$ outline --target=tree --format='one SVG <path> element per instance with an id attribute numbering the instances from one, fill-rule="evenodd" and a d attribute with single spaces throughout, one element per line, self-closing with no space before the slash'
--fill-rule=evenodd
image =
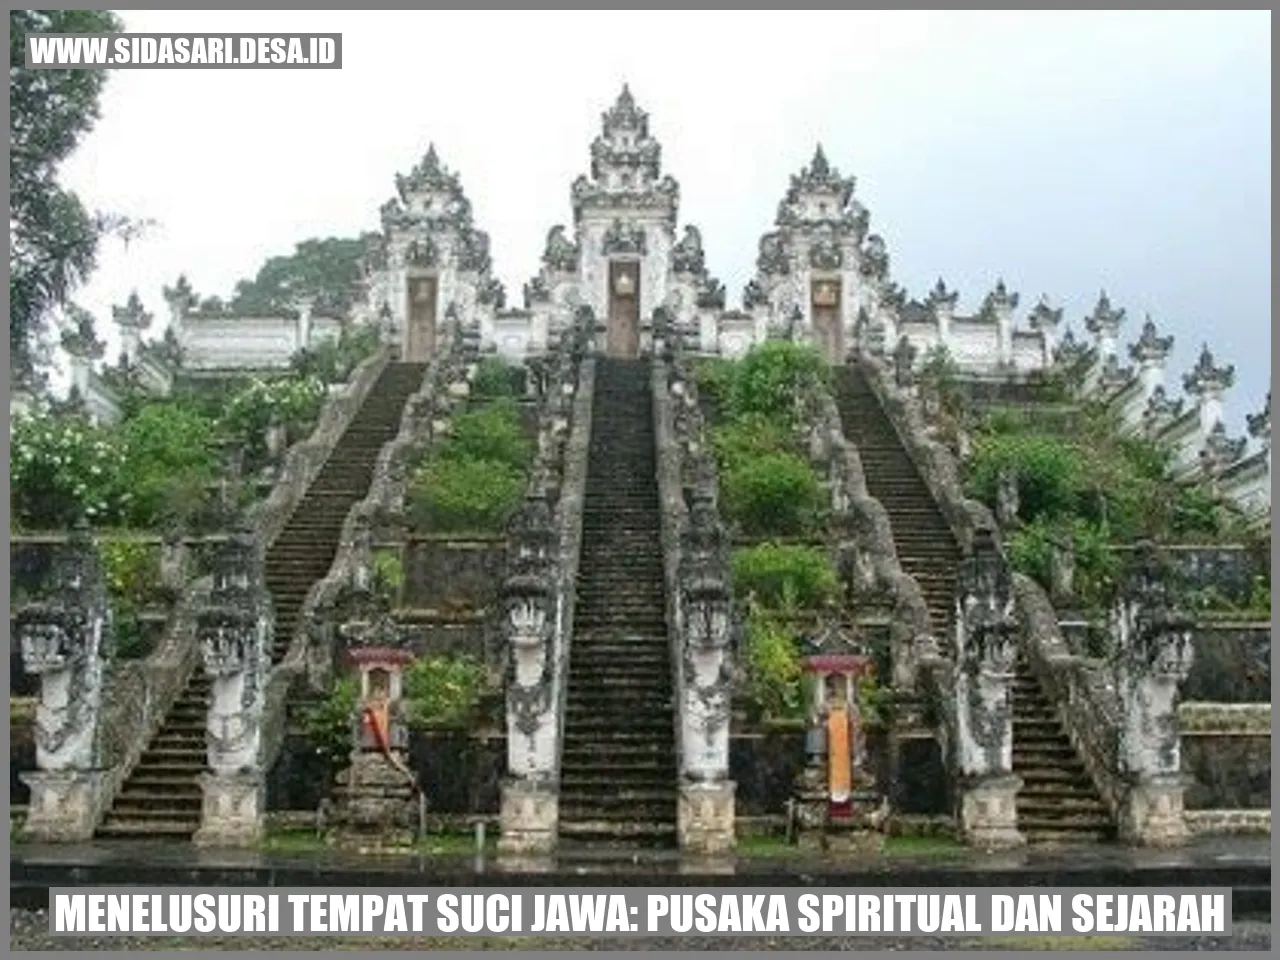
<path id="1" fill-rule="evenodd" d="M 10 230 L 11 371 L 18 377 L 30 380 L 48 359 L 48 321 L 51 311 L 64 304 L 72 291 L 95 267 L 98 240 L 106 233 L 130 228 L 124 219 L 89 213 L 77 196 L 57 183 L 58 169 L 99 118 L 99 100 L 106 77 L 106 71 L 29 69 L 25 65 L 26 37 L 34 33 L 119 33 L 122 23 L 111 11 L 66 10 L 52 11 L 15 10 L 10 12 L 11 53 Z"/>
<path id="2" fill-rule="evenodd" d="M 273 315 L 293 309 L 300 298 L 312 299 L 315 310 L 342 315 L 347 312 L 360 293 L 362 280 L 362 265 L 367 249 L 367 236 L 356 238 L 336 238 L 310 239 L 298 244 L 293 254 L 269 258 L 253 280 L 243 280 L 238 283 L 228 310 L 235 315 Z"/>

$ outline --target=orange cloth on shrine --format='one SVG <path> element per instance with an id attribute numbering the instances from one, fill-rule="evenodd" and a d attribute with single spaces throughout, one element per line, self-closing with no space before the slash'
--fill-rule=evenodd
<path id="1" fill-rule="evenodd" d="M 379 749 L 386 753 L 390 751 L 389 730 L 389 704 L 385 701 L 377 701 L 366 705 L 365 710 L 366 721 L 373 734 Z"/>
<path id="2" fill-rule="evenodd" d="M 828 718 L 828 767 L 830 798 L 832 802 L 838 803 L 846 801 L 851 795 L 852 778 L 849 716 L 841 706 L 831 709 Z"/>

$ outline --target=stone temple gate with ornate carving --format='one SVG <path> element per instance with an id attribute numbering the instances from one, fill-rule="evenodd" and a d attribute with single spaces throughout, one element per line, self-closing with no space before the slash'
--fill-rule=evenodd
<path id="1" fill-rule="evenodd" d="M 461 645 L 482 658 L 500 735 L 469 738 L 502 744 L 455 815 L 498 820 L 502 852 L 525 857 L 584 842 L 673 845 L 704 855 L 728 852 L 749 816 L 831 850 L 871 843 L 915 818 L 987 848 L 1124 837 L 1138 844 L 1181 844 L 1197 829 L 1269 828 L 1270 811 L 1186 810 L 1183 723 L 1256 730 L 1270 703 L 1180 702 L 1205 631 L 1181 610 L 1169 555 L 1133 543 L 1108 612 L 1086 624 L 1073 589 L 1074 546 L 1051 543 L 1051 587 L 1012 571 L 1001 536 L 1019 525 L 1018 476 L 1001 475 L 995 514 L 960 484 L 961 438 L 940 436 L 940 387 L 920 376 L 920 354 L 942 344 L 972 385 L 1034 404 L 1035 372 L 1073 370 L 1075 397 L 1108 403 L 1121 422 L 1172 445 L 1178 481 L 1199 469 L 1218 494 L 1263 487 L 1249 518 L 1269 528 L 1269 405 L 1249 423 L 1262 448 L 1246 457 L 1221 424 L 1221 397 L 1234 375 L 1205 349 L 1183 385 L 1195 404 L 1170 403 L 1159 380 L 1172 342 L 1148 320 L 1130 352 L 1139 371 L 1119 367 L 1116 333 L 1125 316 L 1103 296 L 1085 325 L 1097 341 L 1089 350 L 1056 335 L 1062 312 L 1037 304 L 1024 331 L 1013 322 L 1019 298 L 999 282 L 974 317 L 956 316 L 956 296 L 941 283 L 920 303 L 890 281 L 888 254 L 847 178 L 819 150 L 788 186 L 737 311 L 707 269 L 699 230 L 678 224 L 678 193 L 644 114 L 624 87 L 591 147 L 590 171 L 572 184 L 573 227 L 554 226 L 522 309 L 509 309 L 460 182 L 431 148 L 382 209 L 382 232 L 367 259 L 368 298 L 347 321 L 379 327 L 377 350 L 330 390 L 311 436 L 288 447 L 275 425 L 269 493 L 216 549 L 211 579 L 175 573 L 163 643 L 128 670 L 111 670 L 112 607 L 87 529 L 64 542 L 46 594 L 14 617 L 24 668 L 40 691 L 26 835 L 48 841 L 164 835 L 211 846 L 259 843 L 273 811 L 270 784 L 289 761 L 297 704 L 332 694 L 341 671 L 360 673 L 345 764 L 328 825 L 364 838 L 412 833 L 461 777 L 439 759 L 442 741 L 411 737 L 406 689 L 419 658 Z M 729 414 L 701 395 L 700 360 L 742 356 L 769 339 L 816 344 L 832 376 L 798 376 L 769 454 L 790 457 L 813 483 L 808 533 L 749 531 L 729 508 L 713 431 Z M 815 556 L 833 583 L 778 627 L 802 647 L 792 723 L 779 731 L 743 709 L 747 612 L 733 558 L 742 544 L 776 550 L 779 536 Z M 486 537 L 415 527 L 414 505 L 462 415 L 501 396 L 533 459 Z M 196 367 L 271 366 L 285 361 L 324 324 L 303 309 L 294 341 L 255 339 L 253 320 L 173 318 Z M 513 360 L 503 391 L 482 393 L 483 355 Z M 1087 627 L 1106 635 L 1107 657 L 1086 654 Z M 249 325 L 222 347 L 232 323 Z"/>

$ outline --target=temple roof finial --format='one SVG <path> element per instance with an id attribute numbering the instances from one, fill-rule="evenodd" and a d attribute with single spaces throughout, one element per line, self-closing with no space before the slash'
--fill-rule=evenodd
<path id="1" fill-rule="evenodd" d="M 1206 342 L 1195 366 L 1183 379 L 1184 391 L 1190 394 L 1197 395 L 1228 390 L 1234 383 L 1235 369 L 1233 365 L 1218 366 Z"/>

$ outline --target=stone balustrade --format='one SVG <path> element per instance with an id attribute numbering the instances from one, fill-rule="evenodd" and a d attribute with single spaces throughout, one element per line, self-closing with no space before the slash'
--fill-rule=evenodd
<path id="1" fill-rule="evenodd" d="M 500 637 L 506 653 L 507 773 L 501 789 L 501 849 L 504 854 L 545 854 L 555 848 L 559 821 L 559 779 L 567 690 L 590 436 L 595 364 L 587 355 L 587 340 L 596 325 L 591 310 L 582 310 L 573 327 L 564 331 L 550 363 L 543 365 L 537 456 L 523 506 L 514 519 L 508 533 L 507 577 L 502 587 Z"/>

